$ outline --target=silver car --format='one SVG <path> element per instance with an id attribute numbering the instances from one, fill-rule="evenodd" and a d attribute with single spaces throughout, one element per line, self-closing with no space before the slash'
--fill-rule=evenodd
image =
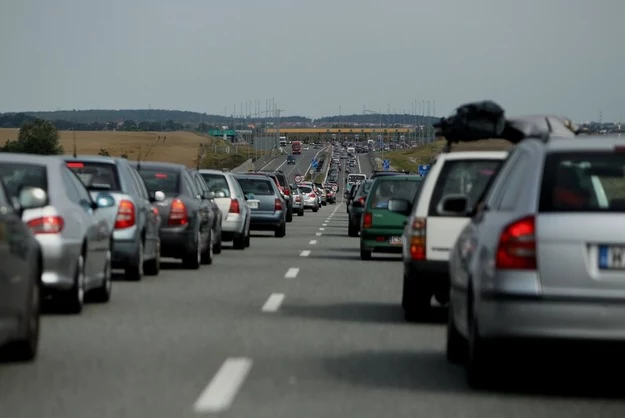
<path id="1" fill-rule="evenodd" d="M 158 275 L 160 268 L 160 244 L 159 231 L 161 220 L 157 209 L 151 204 L 165 200 L 165 195 L 161 192 L 149 193 L 142 178 L 126 159 L 101 156 L 79 156 L 77 157 L 65 157 L 68 167 L 77 174 L 95 199 L 100 191 L 106 191 L 114 197 L 116 203 L 113 207 L 101 210 L 106 216 L 113 231 L 113 249 L 112 258 L 113 268 L 124 269 L 126 280 L 140 281 L 144 275 Z"/>
<path id="2" fill-rule="evenodd" d="M 562 339 L 625 342 L 625 149 L 622 139 L 602 137 L 590 138 L 553 138 L 527 139 L 516 146 L 498 172 L 486 194 L 478 200 L 471 222 L 462 231 L 451 252 L 450 263 L 451 288 L 447 348 L 448 360 L 455 362 L 468 360 L 468 376 L 470 384 L 480 386 L 493 377 L 493 352 L 504 360 L 516 361 L 508 356 L 502 341 Z M 447 195 L 440 203 L 441 210 L 450 214 L 463 213 L 468 209 L 468 197 L 461 195 Z"/>
<path id="3" fill-rule="evenodd" d="M 19 199 L 20 192 L 26 187 L 36 188 L 47 194 L 47 201 L 44 207 L 23 210 L 22 219 L 35 235 L 42 249 L 43 259 L 42 290 L 46 296 L 50 296 L 58 302 L 61 308 L 72 313 L 81 313 L 87 292 L 97 301 L 108 302 L 111 292 L 112 232 L 106 219 L 102 214 L 102 209 L 112 207 L 116 201 L 110 194 L 103 192 L 99 193 L 96 200 L 93 199 L 79 178 L 69 169 L 61 158 L 23 154 L 0 153 L 0 176 L 6 187 L 8 195 L 14 199 Z"/>
<path id="4" fill-rule="evenodd" d="M 300 216 L 304 216 L 304 196 L 302 191 L 295 185 L 289 185 L 292 191 L 293 205 L 293 212 Z"/>
<path id="5" fill-rule="evenodd" d="M 244 194 L 239 184 L 232 173 L 217 170 L 201 169 L 199 172 L 208 186 L 210 191 L 214 193 L 214 200 L 222 214 L 222 241 L 232 241 L 235 249 L 241 250 L 250 245 L 250 233 L 251 211 L 248 205 Z"/>
<path id="6" fill-rule="evenodd" d="M 320 203 L 319 198 L 315 192 L 315 187 L 313 183 L 305 182 L 307 183 L 301 183 L 297 185 L 298 188 L 302 193 L 304 209 L 310 209 L 314 212 L 318 211 L 320 207 Z"/>

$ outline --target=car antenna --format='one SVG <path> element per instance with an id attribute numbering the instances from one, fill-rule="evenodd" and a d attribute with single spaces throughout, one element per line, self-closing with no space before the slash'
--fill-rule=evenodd
<path id="1" fill-rule="evenodd" d="M 77 158 L 77 153 L 76 138 L 76 134 L 74 130 L 73 135 L 73 158 Z"/>

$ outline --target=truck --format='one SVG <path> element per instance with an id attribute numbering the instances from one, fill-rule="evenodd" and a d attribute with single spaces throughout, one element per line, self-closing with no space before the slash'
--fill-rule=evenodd
<path id="1" fill-rule="evenodd" d="M 293 155 L 297 154 L 301 154 L 302 150 L 302 145 L 301 141 L 293 141 L 292 144 L 292 153 Z"/>

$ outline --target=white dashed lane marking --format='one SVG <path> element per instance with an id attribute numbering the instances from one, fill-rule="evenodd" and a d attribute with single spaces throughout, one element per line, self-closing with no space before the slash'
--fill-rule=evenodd
<path id="1" fill-rule="evenodd" d="M 230 407 L 235 397 L 245 380 L 252 366 L 252 360 L 249 358 L 241 357 L 239 358 L 230 358 L 226 359 L 216 374 L 208 385 L 200 395 L 194 405 L 194 411 L 200 413 L 209 413 L 222 412 Z"/>
<path id="2" fill-rule="evenodd" d="M 307 250 L 305 250 L 300 253 L 300 256 L 304 257 L 308 257 L 310 255 L 311 251 Z"/>
<path id="3" fill-rule="evenodd" d="M 278 293 L 274 293 L 269 296 L 269 297 L 263 306 L 261 310 L 264 312 L 276 312 L 279 308 L 283 301 L 286 295 Z"/>
<path id="4" fill-rule="evenodd" d="M 311 240 L 309 243 L 309 245 L 316 245 L 317 243 L 317 241 L 315 240 Z"/>
<path id="5" fill-rule="evenodd" d="M 295 278 L 296 278 L 300 270 L 299 268 L 293 267 L 287 270 L 284 277 L 288 279 Z"/>

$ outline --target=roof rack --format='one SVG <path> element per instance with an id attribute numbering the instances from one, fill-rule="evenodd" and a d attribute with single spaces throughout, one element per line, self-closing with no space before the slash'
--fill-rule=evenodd
<path id="1" fill-rule="evenodd" d="M 562 116 L 543 114 L 506 119 L 504 109 L 493 101 L 482 101 L 465 104 L 457 108 L 455 113 L 448 117 L 444 117 L 434 125 L 436 135 L 445 138 L 447 143 L 442 152 L 450 152 L 452 143 L 475 141 L 494 138 L 503 139 L 516 144 L 527 138 L 533 138 L 540 139 L 546 142 L 553 138 L 571 138 L 577 136 L 580 132 L 578 127 L 568 118 Z"/>

